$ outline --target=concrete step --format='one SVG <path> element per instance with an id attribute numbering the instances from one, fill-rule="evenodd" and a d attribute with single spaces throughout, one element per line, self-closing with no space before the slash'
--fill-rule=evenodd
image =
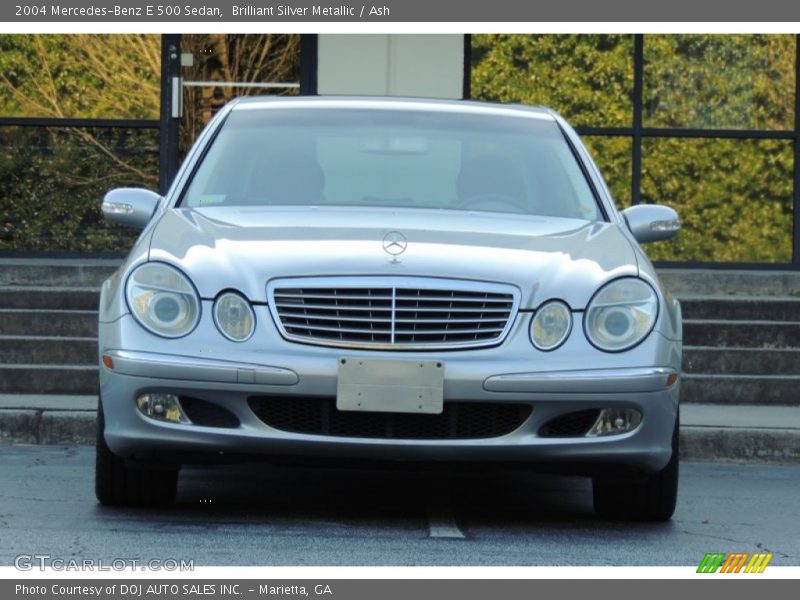
<path id="1" fill-rule="evenodd" d="M 690 296 L 680 298 L 684 319 L 741 320 L 800 321 L 800 298 L 770 297 L 730 297 L 726 298 L 703 296 Z"/>
<path id="2" fill-rule="evenodd" d="M 684 346 L 683 368 L 686 373 L 705 374 L 743 374 L 766 375 L 775 374 L 800 375 L 800 348 L 785 349 L 720 348 L 714 347 L 702 347 Z"/>
<path id="3" fill-rule="evenodd" d="M 75 287 L 68 288 L 21 286 L 0 286 L 0 309 L 23 309 L 78 310 L 97 310 L 99 299 L 99 288 Z"/>
<path id="4" fill-rule="evenodd" d="M 0 336 L 12 335 L 84 337 L 96 337 L 98 329 L 97 324 L 98 312 L 89 310 L 52 310 L 0 309 Z"/>
<path id="5" fill-rule="evenodd" d="M 33 259 L 5 258 L 0 260 L 0 286 L 31 286 L 84 287 L 99 287 L 116 269 L 122 263 L 121 259 Z"/>
<path id="6" fill-rule="evenodd" d="M 699 295 L 723 297 L 732 296 L 759 296 L 800 297 L 800 271 L 737 270 L 660 268 L 657 272 L 661 281 L 671 293 L 680 298 L 687 296 Z"/>
<path id="7" fill-rule="evenodd" d="M 693 404 L 686 404 L 681 407 L 680 449 L 682 458 L 702 458 L 706 460 L 729 461 L 747 461 L 793 463 L 800 463 L 800 407 L 764 406 L 728 406 Z"/>
<path id="8" fill-rule="evenodd" d="M 96 365 L 12 365 L 0 364 L 0 394 L 76 394 L 80 395 L 96 393 L 98 382 L 98 371 Z"/>
<path id="9" fill-rule="evenodd" d="M 0 336 L 0 363 L 10 364 L 26 364 L 49 365 L 53 364 L 68 365 L 94 365 L 97 360 L 97 342 L 96 338 L 77 337 L 18 336 Z"/>
<path id="10" fill-rule="evenodd" d="M 0 410 L 29 410 L 80 411 L 95 411 L 98 406 L 98 398 L 95 390 L 94 394 L 81 395 L 37 394 L 0 394 Z"/>
<path id="11" fill-rule="evenodd" d="M 751 321 L 729 320 L 706 320 L 684 319 L 684 344 L 690 346 L 705 346 L 729 348 L 793 348 L 800 347 L 800 321 Z"/>
<path id="12" fill-rule="evenodd" d="M 681 403 L 702 403 L 706 404 L 800 406 L 800 375 L 776 375 L 692 374 L 683 374 L 681 386 Z"/>

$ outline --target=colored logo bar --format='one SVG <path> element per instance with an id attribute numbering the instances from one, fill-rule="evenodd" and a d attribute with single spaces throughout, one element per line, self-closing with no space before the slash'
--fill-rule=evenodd
<path id="1" fill-rule="evenodd" d="M 773 553 L 707 553 L 704 557 L 697 569 L 696 573 L 763 573 L 773 556 Z"/>

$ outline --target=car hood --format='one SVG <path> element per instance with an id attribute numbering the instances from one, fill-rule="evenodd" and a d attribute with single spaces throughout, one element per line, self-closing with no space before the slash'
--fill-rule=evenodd
<path id="1" fill-rule="evenodd" d="M 191 278 L 203 298 L 213 298 L 224 289 L 238 289 L 253 301 L 266 301 L 266 282 L 277 278 L 323 276 L 407 276 L 461 279 L 511 284 L 520 288 L 522 308 L 534 308 L 544 301 L 558 297 L 575 309 L 584 308 L 596 290 L 611 278 L 638 275 L 637 263 L 632 244 L 617 224 L 508 214 L 412 209 L 297 207 L 205 207 L 193 209 L 168 209 L 161 215 L 152 235 L 149 259 L 175 264 Z M 401 232 L 407 240 L 407 248 L 396 260 L 383 249 L 383 238 L 391 231 Z"/>

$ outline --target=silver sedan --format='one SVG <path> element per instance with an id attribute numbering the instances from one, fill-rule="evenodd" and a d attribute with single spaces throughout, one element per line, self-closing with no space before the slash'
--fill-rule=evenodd
<path id="1" fill-rule="evenodd" d="M 669 520 L 676 504 L 678 464 L 678 405 L 682 331 L 680 305 L 663 289 L 640 243 L 671 238 L 679 228 L 677 214 L 669 207 L 639 204 L 619 213 L 594 162 L 572 128 L 550 109 L 456 101 L 362 98 L 246 98 L 230 103 L 206 126 L 165 197 L 138 188 L 108 192 L 101 208 L 109 220 L 144 229 L 126 261 L 102 287 L 99 320 L 100 401 L 98 424 L 96 492 L 103 504 L 160 504 L 174 501 L 180 464 L 222 460 L 277 459 L 498 465 L 553 469 L 592 476 L 596 511 L 604 517 Z"/>

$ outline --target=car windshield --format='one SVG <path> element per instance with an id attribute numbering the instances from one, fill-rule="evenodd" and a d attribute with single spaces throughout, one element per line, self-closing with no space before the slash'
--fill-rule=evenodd
<path id="1" fill-rule="evenodd" d="M 181 203 L 190 207 L 219 206 L 297 206 L 301 205 L 417 208 L 485 211 L 592 220 L 602 220 L 596 199 L 574 155 L 558 125 L 547 116 L 517 117 L 483 112 L 384 108 L 334 108 L 326 107 L 266 108 L 245 106 L 232 110 L 194 175 Z"/>

